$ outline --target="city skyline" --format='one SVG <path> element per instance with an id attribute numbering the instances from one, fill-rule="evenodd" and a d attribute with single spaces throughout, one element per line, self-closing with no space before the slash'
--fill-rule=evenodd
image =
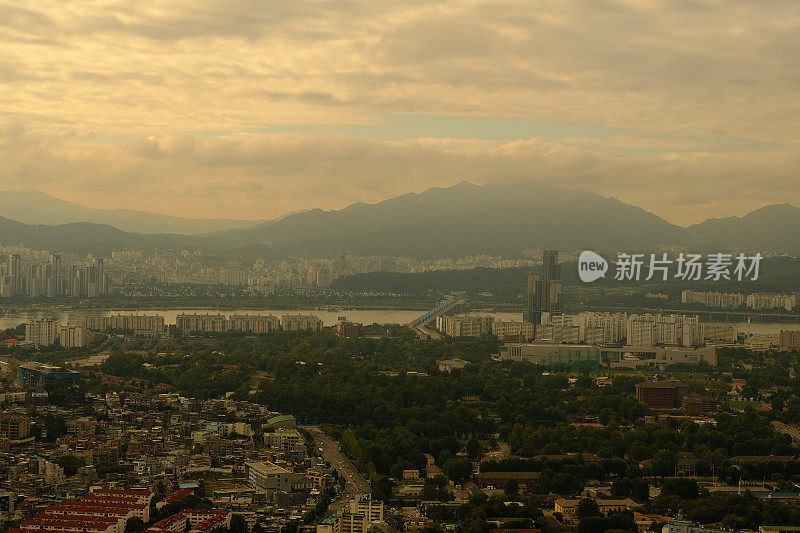
<path id="1" fill-rule="evenodd" d="M 30 187 L 75 202 L 112 208 L 128 208 L 179 215 L 267 219 L 306 208 L 338 209 L 357 201 L 370 202 L 466 180 L 478 183 L 521 180 L 556 184 L 613 196 L 685 226 L 712 216 L 740 215 L 771 202 L 800 203 L 797 175 L 797 57 L 800 14 L 793 3 L 756 2 L 662 5 L 647 2 L 543 3 L 532 9 L 522 2 L 402 3 L 368 7 L 356 2 L 325 4 L 301 2 L 269 10 L 245 0 L 206 6 L 175 0 L 155 6 L 130 2 L 65 4 L 0 5 L 4 47 L 0 126 L 0 155 L 7 163 L 0 173 L 0 188 Z"/>

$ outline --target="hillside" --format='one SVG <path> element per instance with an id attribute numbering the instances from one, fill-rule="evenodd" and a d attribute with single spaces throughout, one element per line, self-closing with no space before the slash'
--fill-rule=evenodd
<path id="1" fill-rule="evenodd" d="M 2 191 L 0 195 L 0 216 L 27 224 L 36 225 L 61 225 L 78 222 L 87 222 L 106 225 L 128 232 L 148 234 L 157 233 L 202 234 L 225 229 L 242 228 L 254 225 L 262 221 L 178 217 L 126 209 L 97 209 L 62 200 L 37 191 Z"/>
<path id="2" fill-rule="evenodd" d="M 800 226 L 800 208 L 787 204 L 777 204 L 763 207 L 749 213 L 743 217 L 732 217 L 709 219 L 686 229 L 693 239 L 708 246 L 731 247 L 788 252 L 800 252 L 800 234 L 797 230 Z"/>
<path id="3" fill-rule="evenodd" d="M 652 250 L 660 244 L 671 245 L 685 242 L 685 230 L 637 207 L 591 193 L 537 185 L 477 185 L 463 183 L 447 188 L 433 188 L 419 194 L 409 194 L 374 204 L 357 203 L 338 211 L 315 210 L 245 229 L 220 232 L 211 237 L 235 241 L 263 243 L 284 254 L 334 256 L 339 254 L 408 256 L 413 257 L 450 257 L 477 254 L 517 255 L 522 249 L 537 248 L 616 250 L 620 248 Z"/>
<path id="4" fill-rule="evenodd" d="M 592 193 L 539 185 L 477 185 L 461 183 L 447 188 L 433 188 L 418 194 L 408 194 L 373 204 L 357 203 L 337 211 L 315 210 L 300 212 L 245 228 L 220 230 L 201 235 L 178 235 L 163 229 L 152 235 L 124 231 L 106 224 L 82 223 L 47 225 L 28 225 L 6 218 L 0 226 L 0 242 L 7 244 L 23 243 L 31 247 L 62 251 L 95 250 L 172 248 L 197 249 L 237 258 L 334 257 L 344 254 L 403 256 L 421 258 L 457 257 L 480 254 L 518 257 L 523 250 L 551 248 L 570 251 L 586 249 L 609 253 L 624 251 L 644 253 L 657 250 L 661 246 L 682 246 L 693 251 L 709 252 L 738 248 L 766 252 L 775 251 L 793 254 L 800 252 L 800 234 L 793 229 L 800 226 L 800 209 L 786 204 L 763 207 L 745 216 L 714 219 L 686 228 L 676 226 L 638 207 Z M 50 204 L 47 196 L 39 209 L 46 210 Z M 177 223 L 172 216 L 166 227 L 174 227 Z"/>
<path id="5" fill-rule="evenodd" d="M 109 255 L 112 250 L 125 249 L 184 248 L 193 243 L 190 237 L 168 234 L 146 235 L 128 233 L 110 226 L 84 222 L 59 225 L 30 225 L 0 217 L 0 243 L 9 245 L 22 244 L 35 249 L 50 250 L 56 252 L 103 255 Z"/>

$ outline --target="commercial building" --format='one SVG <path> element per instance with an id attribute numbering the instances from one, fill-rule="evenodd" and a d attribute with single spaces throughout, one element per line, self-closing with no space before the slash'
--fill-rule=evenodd
<path id="1" fill-rule="evenodd" d="M 500 346 L 499 356 L 502 360 L 525 361 L 543 365 L 570 364 L 584 362 L 588 362 L 599 365 L 601 361 L 600 350 L 597 346 L 567 344 L 507 343 Z"/>
<path id="2" fill-rule="evenodd" d="M 686 383 L 678 380 L 672 379 L 658 382 L 652 381 L 646 381 L 636 385 L 636 399 L 654 409 L 673 409 L 681 407 L 683 398 L 688 394 L 689 388 Z"/>
<path id="3" fill-rule="evenodd" d="M 537 325 L 541 324 L 542 313 L 546 312 L 555 313 L 561 312 L 563 308 L 562 296 L 561 269 L 558 263 L 558 252 L 554 250 L 543 251 L 542 270 L 541 275 L 534 272 L 526 272 L 524 291 L 524 299 L 523 320 Z"/>
<path id="4" fill-rule="evenodd" d="M 270 493 L 277 491 L 290 492 L 297 490 L 308 490 L 313 489 L 315 485 L 314 481 L 301 474 L 292 472 L 282 467 L 270 462 L 261 461 L 263 462 L 247 462 L 245 465 L 245 473 L 250 484 L 257 488 Z"/>
<path id="5" fill-rule="evenodd" d="M 572 363 L 587 361 L 619 368 L 640 368 L 645 367 L 658 368 L 679 364 L 693 365 L 704 363 L 713 366 L 717 365 L 716 347 L 706 346 L 701 348 L 652 346 L 605 346 L 594 344 L 564 344 L 535 342 L 537 343 L 506 343 L 500 346 L 498 356 L 502 360 L 526 361 L 538 364 L 549 364 Z"/>
<path id="6" fill-rule="evenodd" d="M 717 366 L 717 358 L 716 347 L 711 345 L 702 347 L 648 346 L 601 347 L 601 355 L 603 362 L 607 362 L 611 367 L 622 368 L 640 368 L 644 367 L 661 368 L 672 365 L 694 365 L 703 363 L 713 366 Z"/>
<path id="7" fill-rule="evenodd" d="M 17 368 L 17 378 L 18 382 L 21 387 L 32 388 L 40 387 L 48 383 L 77 383 L 81 373 L 59 367 L 37 362 L 24 362 Z"/>
<path id="8" fill-rule="evenodd" d="M 717 402 L 712 398 L 695 394 L 687 394 L 682 399 L 681 406 L 685 414 L 691 416 L 702 416 L 713 412 L 717 410 Z"/>

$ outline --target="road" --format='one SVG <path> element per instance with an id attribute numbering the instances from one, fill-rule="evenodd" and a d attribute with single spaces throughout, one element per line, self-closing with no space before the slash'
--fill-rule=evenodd
<path id="1" fill-rule="evenodd" d="M 344 453 L 339 450 L 338 443 L 317 427 L 311 426 L 305 427 L 315 439 L 315 445 L 318 449 L 322 448 L 321 452 L 322 456 L 338 473 L 340 477 L 344 477 L 346 481 L 345 491 L 342 496 L 345 500 L 359 493 L 371 491 L 370 485 Z"/>
<path id="2" fill-rule="evenodd" d="M 773 421 L 772 423 L 776 430 L 782 433 L 787 434 L 796 442 L 794 443 L 800 443 L 800 431 L 795 427 L 789 426 L 783 423 L 777 421 Z"/>
<path id="3" fill-rule="evenodd" d="M 424 339 L 429 337 L 436 340 L 442 339 L 443 337 L 440 333 L 434 330 L 429 329 L 426 325 L 418 324 L 416 322 L 412 322 L 406 325 L 415 332 L 420 338 Z"/>

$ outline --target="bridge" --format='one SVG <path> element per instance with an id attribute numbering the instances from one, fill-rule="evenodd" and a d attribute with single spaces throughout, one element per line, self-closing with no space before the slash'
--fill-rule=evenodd
<path id="1" fill-rule="evenodd" d="M 428 327 L 438 316 L 458 313 L 464 311 L 467 304 L 466 300 L 460 298 L 458 299 L 451 299 L 443 301 L 434 308 L 430 310 L 407 325 L 411 329 L 417 333 L 422 338 L 430 337 L 436 339 L 441 339 L 442 335 L 437 331 Z"/>

